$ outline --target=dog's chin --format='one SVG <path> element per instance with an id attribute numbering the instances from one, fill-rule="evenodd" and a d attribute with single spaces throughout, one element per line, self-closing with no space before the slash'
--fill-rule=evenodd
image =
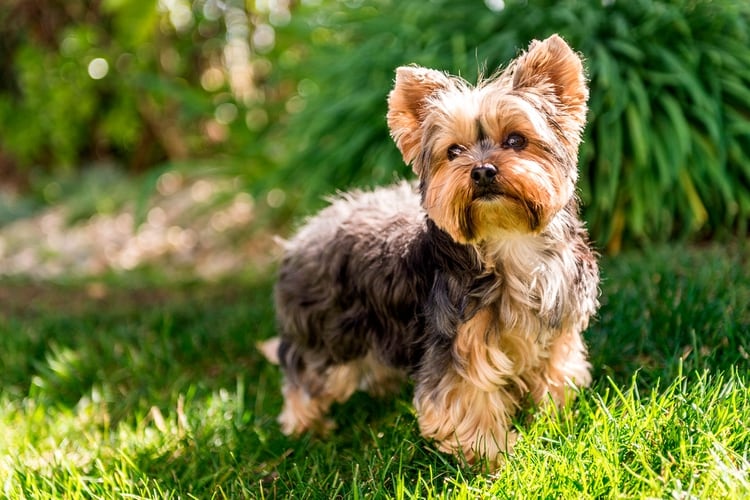
<path id="1" fill-rule="evenodd" d="M 504 233 L 534 233 L 539 230 L 540 222 L 540 215 L 530 207 L 530 203 L 513 193 L 496 190 L 491 192 L 477 193 L 474 197 L 471 204 L 472 219 L 474 223 L 473 234 L 475 242 L 489 241 L 496 238 Z"/>

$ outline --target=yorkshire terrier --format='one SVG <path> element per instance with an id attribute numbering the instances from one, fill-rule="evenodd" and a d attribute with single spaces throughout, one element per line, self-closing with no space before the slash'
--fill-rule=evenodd
<path id="1" fill-rule="evenodd" d="M 598 267 L 579 213 L 576 191 L 578 150 L 586 118 L 588 90 L 581 59 L 558 35 L 542 41 L 535 41 L 503 70 L 473 86 L 462 79 L 416 66 L 399 67 L 388 101 L 387 125 L 403 157 L 418 176 L 418 185 L 405 182 L 368 192 L 356 191 L 338 196 L 286 243 L 275 292 L 279 336 L 261 345 L 263 353 L 282 367 L 284 405 L 278 420 L 285 435 L 327 430 L 333 424 L 324 417 L 333 402 L 343 402 L 359 389 L 380 395 L 408 376 L 414 381 L 414 404 L 422 436 L 435 441 L 440 450 L 461 456 L 468 461 L 487 460 L 492 467 L 498 466 L 515 441 L 512 418 L 527 405 L 552 403 L 559 406 L 592 380 L 582 333 L 598 306 Z"/>

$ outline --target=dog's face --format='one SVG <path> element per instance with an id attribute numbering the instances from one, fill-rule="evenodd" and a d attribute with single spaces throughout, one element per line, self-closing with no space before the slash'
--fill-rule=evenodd
<path id="1" fill-rule="evenodd" d="M 462 80 L 437 71 L 412 66 L 398 68 L 395 86 L 389 97 L 388 123 L 393 137 L 403 156 L 420 178 L 424 206 L 429 217 L 455 240 L 462 243 L 482 243 L 503 232 L 538 232 L 574 198 L 577 175 L 577 154 L 585 118 L 588 93 L 581 60 L 559 36 L 553 36 L 541 42 L 536 41 L 503 72 L 473 87 Z"/>

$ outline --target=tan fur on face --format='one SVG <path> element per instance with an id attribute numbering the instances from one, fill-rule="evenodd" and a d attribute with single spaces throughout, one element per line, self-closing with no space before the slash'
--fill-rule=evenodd
<path id="1" fill-rule="evenodd" d="M 585 117 L 588 93 L 580 59 L 560 38 L 553 36 L 543 42 L 536 42 L 505 71 L 473 87 L 466 82 L 435 71 L 412 67 L 398 68 L 395 89 L 390 93 L 388 120 L 391 132 L 405 159 L 426 182 L 425 207 L 431 218 L 457 241 L 471 243 L 492 239 L 497 230 L 538 231 L 573 197 L 577 171 L 577 150 Z M 470 177 L 472 168 L 488 162 L 498 169 L 497 182 L 508 195 L 493 200 L 475 199 L 473 184 Z M 500 147 L 511 132 L 527 137 L 528 145 L 521 150 Z M 445 154 L 453 144 L 465 147 L 467 154 L 458 161 L 450 161 Z M 496 147 L 489 153 L 481 141 L 491 141 Z"/>
<path id="2" fill-rule="evenodd" d="M 499 102 L 493 98 L 488 98 L 489 104 L 483 99 L 484 93 L 480 93 L 475 99 L 468 99 L 469 105 L 457 111 L 440 109 L 433 112 L 425 124 L 432 130 L 426 145 L 432 152 L 433 163 L 425 175 L 427 186 L 425 194 L 425 207 L 431 218 L 457 241 L 468 243 L 490 239 L 499 230 L 536 231 L 543 227 L 553 215 L 567 203 L 573 192 L 573 183 L 557 166 L 550 163 L 549 154 L 545 151 L 546 143 L 542 137 L 552 135 L 547 125 L 532 128 L 523 108 L 524 101 L 509 95 Z M 497 182 L 507 195 L 491 199 L 475 198 L 471 170 L 475 165 L 489 163 L 498 168 Z M 496 143 L 501 143 L 510 132 L 523 134 L 530 142 L 523 151 L 497 148 L 490 152 L 483 151 L 481 145 L 472 145 L 476 140 L 480 125 L 483 133 Z M 452 144 L 466 145 L 467 152 L 460 158 L 450 162 L 444 154 Z M 485 121 L 485 108 L 498 109 L 508 117 L 503 121 Z"/>

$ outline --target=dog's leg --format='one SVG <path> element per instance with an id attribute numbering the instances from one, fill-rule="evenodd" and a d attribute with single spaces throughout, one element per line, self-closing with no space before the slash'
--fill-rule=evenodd
<path id="1" fill-rule="evenodd" d="M 331 424 L 322 420 L 323 415 L 327 412 L 330 402 L 319 398 L 312 397 L 305 388 L 285 379 L 282 388 L 282 392 L 284 399 L 282 410 L 277 419 L 283 433 L 287 435 L 298 435 L 310 430 L 322 433 L 326 433 Z"/>
<path id="2" fill-rule="evenodd" d="M 518 396 L 501 388 L 495 391 L 485 391 L 476 387 L 454 371 L 450 369 L 433 389 L 418 385 L 415 389 L 414 403 L 418 414 L 418 422 L 423 436 L 436 440 L 440 450 L 462 456 L 470 463 L 487 458 L 489 468 L 494 469 L 502 463 L 504 452 L 510 451 L 516 439 L 516 434 L 511 428 L 510 416 L 517 411 Z"/>
<path id="3" fill-rule="evenodd" d="M 294 379 L 300 381 L 294 384 L 290 378 L 285 378 L 282 390 L 284 397 L 284 405 L 278 420 L 285 435 L 298 434 L 310 430 L 321 433 L 325 433 L 334 427 L 334 422 L 323 418 L 334 402 L 343 403 L 357 390 L 364 390 L 375 396 L 383 396 L 397 389 L 406 376 L 403 372 L 380 363 L 371 353 L 364 358 L 347 363 L 328 367 L 320 375 L 313 369 L 297 375 Z"/>
<path id="4" fill-rule="evenodd" d="M 504 452 L 509 452 L 516 439 L 516 434 L 512 429 L 511 416 L 518 412 L 527 388 L 521 373 L 538 363 L 539 347 L 521 331 L 496 331 L 498 323 L 494 309 L 485 308 L 475 313 L 470 319 L 459 325 L 450 353 L 434 350 L 428 357 L 436 357 L 424 363 L 415 388 L 415 401 L 421 430 L 425 436 L 436 439 L 441 450 L 463 455 L 471 463 L 483 457 L 493 469 L 501 464 Z M 438 372 L 434 367 L 443 367 Z"/>
<path id="5" fill-rule="evenodd" d="M 529 389 L 535 402 L 541 405 L 551 402 L 559 408 L 563 406 L 568 399 L 575 397 L 578 388 L 587 387 L 591 383 L 590 364 L 587 360 L 587 351 L 580 334 L 576 329 L 564 333 L 553 341 L 550 346 L 548 359 L 540 377 L 534 382 L 529 380 Z"/>
<path id="6" fill-rule="evenodd" d="M 319 376 L 315 376 L 310 370 L 303 370 L 302 373 L 294 372 L 285 376 L 282 385 L 282 394 L 284 398 L 283 408 L 277 420 L 281 427 L 283 433 L 287 435 L 300 434 L 308 430 L 314 430 L 325 433 L 333 424 L 322 420 L 333 400 L 324 390 L 318 391 L 312 391 L 303 384 L 306 380 L 309 387 L 311 381 L 315 381 L 316 385 L 325 384 L 325 380 L 321 381 Z M 271 363 L 279 365 L 282 361 L 279 353 L 282 341 L 278 336 L 258 343 L 256 347 Z M 321 394 L 315 397 L 310 392 L 320 392 Z M 288 352 L 288 343 L 285 347 L 285 352 Z M 287 363 L 285 370 L 291 370 Z"/>
<path id="7" fill-rule="evenodd" d="M 407 377 L 404 371 L 389 366 L 380 362 L 371 351 L 365 358 L 358 362 L 359 374 L 359 384 L 358 389 L 365 391 L 369 394 L 376 397 L 382 397 L 397 391 Z"/>
<path id="8" fill-rule="evenodd" d="M 288 435 L 311 431 L 324 434 L 334 428 L 334 423 L 329 419 L 324 418 L 333 403 L 346 401 L 359 386 L 359 372 L 358 361 L 345 364 L 329 366 L 320 374 L 310 370 L 299 374 L 293 379 L 285 377 L 282 389 L 284 400 L 282 411 L 278 418 L 279 423 L 283 432 Z"/>

